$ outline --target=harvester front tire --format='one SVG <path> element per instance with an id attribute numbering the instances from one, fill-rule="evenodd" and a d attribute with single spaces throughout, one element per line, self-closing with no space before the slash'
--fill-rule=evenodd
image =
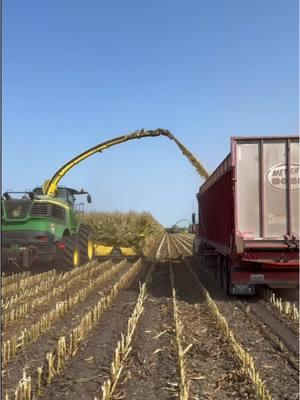
<path id="1" fill-rule="evenodd" d="M 81 225 L 78 234 L 81 260 L 84 263 L 94 260 L 95 255 L 94 236 L 92 232 L 89 227 L 85 225 Z"/>
<path id="2" fill-rule="evenodd" d="M 76 268 L 74 267 L 79 267 L 81 263 L 80 250 L 79 246 L 76 239 L 71 237 L 66 237 L 65 236 L 64 241 L 65 248 L 63 252 L 63 262 L 65 267 L 69 269 Z"/>

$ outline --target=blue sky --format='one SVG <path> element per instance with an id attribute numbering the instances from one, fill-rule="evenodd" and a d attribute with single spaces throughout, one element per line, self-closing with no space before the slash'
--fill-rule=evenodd
<path id="1" fill-rule="evenodd" d="M 171 130 L 203 163 L 211 172 L 229 152 L 229 137 L 235 135 L 298 134 L 298 0 L 191 0 L 187 1 L 171 0 L 106 0 L 3 0 L 3 189 L 29 189 L 41 184 L 69 159 L 86 149 L 107 139 L 142 128 L 151 129 L 162 127 Z M 182 218 L 188 218 L 196 208 L 195 194 L 202 180 L 173 144 L 163 137 L 124 144 L 92 157 L 74 168 L 60 183 L 90 191 L 94 203 L 88 209 L 149 211 L 163 224 L 170 225 Z"/>

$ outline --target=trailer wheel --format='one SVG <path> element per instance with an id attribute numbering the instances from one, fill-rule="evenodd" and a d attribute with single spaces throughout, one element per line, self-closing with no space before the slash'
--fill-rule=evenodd
<path id="1" fill-rule="evenodd" d="M 63 252 L 63 256 L 62 257 L 64 266 L 69 269 L 72 268 L 79 267 L 81 262 L 80 257 L 80 251 L 76 238 L 72 237 L 64 237 L 63 242 L 65 247 Z"/>
<path id="2" fill-rule="evenodd" d="M 199 256 L 200 266 L 203 267 L 205 263 L 204 249 L 204 245 L 202 244 L 200 244 L 199 249 Z"/>
<path id="3" fill-rule="evenodd" d="M 216 276 L 218 285 L 221 289 L 223 286 L 223 277 L 222 279 L 223 273 L 223 257 L 219 255 L 217 258 L 217 271 Z"/>
<path id="4" fill-rule="evenodd" d="M 225 257 L 224 259 L 221 265 L 222 265 L 222 286 L 225 293 L 226 294 L 228 294 L 228 263 Z"/>
<path id="5" fill-rule="evenodd" d="M 92 232 L 88 226 L 84 225 L 80 225 L 79 232 L 78 232 L 80 251 L 81 259 L 83 263 L 88 262 L 94 259 L 95 254 L 94 241 L 94 236 Z"/>

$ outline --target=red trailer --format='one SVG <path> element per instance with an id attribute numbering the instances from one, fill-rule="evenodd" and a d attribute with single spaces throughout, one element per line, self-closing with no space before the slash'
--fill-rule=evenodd
<path id="1" fill-rule="evenodd" d="M 206 182 L 201 186 L 197 195 L 199 210 L 194 248 L 194 253 L 200 256 L 200 260 L 209 253 L 217 255 L 216 268 L 216 275 L 223 288 L 231 294 L 254 294 L 256 285 L 267 285 L 272 288 L 279 288 L 297 287 L 299 278 L 299 189 L 300 185 L 299 168 L 299 137 L 232 137 L 231 142 L 231 152 L 210 176 Z"/>

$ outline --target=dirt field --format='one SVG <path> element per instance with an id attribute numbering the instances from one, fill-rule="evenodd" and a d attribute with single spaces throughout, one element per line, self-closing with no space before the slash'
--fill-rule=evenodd
<path id="1" fill-rule="evenodd" d="M 281 318 L 273 307 L 259 298 L 242 300 L 224 295 L 217 286 L 212 274 L 208 274 L 209 266 L 200 266 L 198 261 L 192 257 L 192 236 L 167 234 L 157 246 L 151 258 L 140 260 L 134 263 L 126 261 L 101 263 L 97 261 L 66 274 L 55 272 L 38 275 L 34 278 L 17 276 L 2 285 L 3 330 L 2 341 L 2 390 L 4 399 L 107 399 L 151 400 L 184 399 L 230 400 L 249 399 L 298 399 L 298 355 L 288 342 L 288 335 L 292 342 L 298 339 L 296 324 Z M 220 314 L 224 316 L 228 326 L 224 328 L 224 322 Z M 256 304 L 260 304 L 263 321 Z M 101 391 L 105 385 L 106 395 Z"/>

